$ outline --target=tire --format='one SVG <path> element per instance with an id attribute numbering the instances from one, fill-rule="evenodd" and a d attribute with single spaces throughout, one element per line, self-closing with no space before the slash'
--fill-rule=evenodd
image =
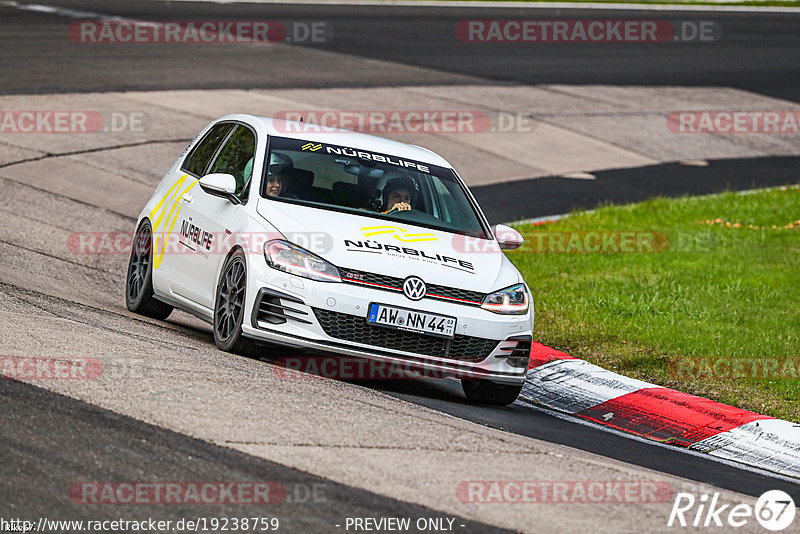
<path id="1" fill-rule="evenodd" d="M 245 303 L 247 279 L 247 270 L 244 252 L 236 250 L 226 261 L 222 269 L 216 292 L 213 322 L 213 331 L 215 344 L 223 351 L 241 354 L 253 353 L 256 344 L 244 336 L 241 328 L 245 314 Z"/>
<path id="2" fill-rule="evenodd" d="M 514 386 L 497 384 L 486 380 L 462 379 L 461 382 L 463 391 L 470 402 L 484 404 L 503 406 L 509 405 L 515 401 L 519 395 L 522 389 L 522 385 Z"/>
<path id="3" fill-rule="evenodd" d="M 156 299 L 154 293 L 152 282 L 152 232 L 150 222 L 146 220 L 141 223 L 134 237 L 128 267 L 125 292 L 127 309 L 132 312 L 156 319 L 164 320 L 172 313 L 173 307 Z"/>

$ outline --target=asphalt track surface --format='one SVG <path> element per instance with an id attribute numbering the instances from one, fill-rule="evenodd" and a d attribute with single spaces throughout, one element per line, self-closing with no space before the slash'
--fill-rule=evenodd
<path id="1" fill-rule="evenodd" d="M 535 84 L 581 84 L 719 86 L 736 87 L 800 102 L 800 14 L 779 13 L 661 12 L 623 11 L 601 12 L 583 9 L 503 9 L 376 6 L 331 6 L 165 2 L 135 2 L 95 0 L 50 0 L 37 3 L 142 20 L 276 20 L 284 22 L 327 21 L 333 25 L 333 37 L 329 42 L 309 44 L 304 47 L 431 69 L 417 72 L 344 68 L 334 58 L 253 45 L 231 44 L 222 45 L 146 44 L 107 46 L 65 42 L 64 36 L 71 21 L 82 19 L 18 10 L 0 5 L 4 31 L 0 33 L 0 72 L 14 74 L 0 78 L 1 93 L 28 93 L 215 88 L 362 87 L 459 83 L 466 78 L 496 82 Z M 460 20 L 479 19 L 662 19 L 670 21 L 714 21 L 721 27 L 721 39 L 712 42 L 622 43 L 463 43 L 454 34 Z"/>
<path id="2" fill-rule="evenodd" d="M 262 48 L 232 45 L 202 48 L 145 45 L 107 50 L 80 44 L 63 46 L 63 36 L 70 19 L 0 6 L 2 20 L 0 72 L 0 92 L 9 94 L 146 89 L 316 87 L 416 85 L 502 80 L 511 83 L 583 83 L 677 85 L 729 85 L 800 102 L 800 16 L 783 14 L 711 15 L 722 24 L 724 38 L 716 43 L 694 44 L 580 46 L 474 45 L 452 39 L 456 21 L 487 16 L 485 10 L 420 8 L 326 7 L 322 11 L 310 6 L 230 5 L 174 3 L 74 2 L 60 1 L 47 4 L 147 20 L 260 19 L 333 21 L 336 39 L 324 45 L 327 50 L 433 69 L 411 79 L 383 73 L 341 71 L 332 63 L 297 64 L 297 58 L 283 51 L 273 54 L 265 68 L 255 68 L 263 58 Z M 192 474 L 198 480 L 280 479 L 295 484 L 327 483 L 332 489 L 329 501 L 289 508 L 280 515 L 305 530 L 330 530 L 331 522 L 342 515 L 436 515 L 430 510 L 320 479 L 260 459 L 202 442 L 27 385 L 0 379 L 2 444 L 0 499 L 4 510 L 34 515 L 75 511 L 74 504 L 65 499 L 64 486 L 79 478 L 128 480 Z M 424 381 L 365 385 L 379 391 L 474 422 L 537 439 L 563 444 L 659 471 L 755 496 L 767 489 L 785 489 L 800 503 L 800 485 L 619 436 L 593 427 L 564 421 L 519 404 L 504 409 L 468 405 L 452 382 Z M 676 194 L 701 192 L 691 173 L 707 171 L 687 167 L 662 167 L 598 173 L 597 182 L 540 182 L 552 201 L 522 213 L 519 218 L 558 213 L 608 200 L 602 187 L 614 182 L 621 199 L 637 200 L 670 177 L 680 176 Z M 776 170 L 775 183 L 789 183 L 797 161 L 791 158 L 771 158 L 767 161 L 749 160 L 747 168 Z M 536 11 L 535 18 L 591 18 L 597 14 L 587 10 Z M 714 185 L 714 190 L 768 185 L 745 177 Z M 476 190 L 485 206 L 503 193 L 496 185 Z M 491 18 L 533 17 L 527 10 L 493 10 Z M 624 186 L 650 176 L 662 177 L 646 188 L 627 193 Z M 714 162 L 717 176 L 727 175 L 738 163 Z M 709 19 L 701 14 L 669 12 L 669 19 Z M 105 514 L 119 515 L 119 509 L 92 510 L 93 519 Z M 202 515 L 202 511 L 175 509 L 175 516 Z M 634 12 L 614 12 L 614 18 L 642 17 Z M 197 330 L 194 334 L 213 344 L 207 332 Z M 35 466 L 33 477 L 21 467 Z M 469 524 L 482 532 L 490 527 Z"/>
<path id="3" fill-rule="evenodd" d="M 509 183 L 501 183 L 472 187 L 472 191 L 491 223 L 499 223 L 564 214 L 578 209 L 590 209 L 603 204 L 623 204 L 640 202 L 654 196 L 677 197 L 688 195 L 704 195 L 728 191 L 738 191 L 800 183 L 800 176 L 797 171 L 800 161 L 798 157 L 767 157 L 708 161 L 706 167 L 673 163 L 596 172 L 592 180 L 580 180 L 557 177 L 547 177 L 513 182 L 514 195 L 509 195 Z"/>
<path id="4" fill-rule="evenodd" d="M 65 490 L 71 483 L 101 481 L 280 481 L 283 487 L 274 495 L 275 502 L 246 505 L 231 503 L 215 504 L 212 512 L 207 505 L 180 504 L 159 507 L 156 517 L 160 521 L 210 517 L 241 517 L 245 508 L 249 517 L 279 518 L 281 532 L 325 532 L 345 523 L 345 516 L 358 517 L 399 516 L 413 518 L 442 518 L 446 515 L 423 507 L 332 482 L 303 472 L 194 439 L 16 381 L 0 379 L 0 426 L 15 431 L 0 434 L 0 447 L 3 452 L 0 472 L 5 490 L 1 491 L 3 517 L 88 518 L 101 521 L 125 518 L 139 521 L 154 516 L 144 505 L 112 505 L 81 503 L 81 493 L 69 494 Z M 509 532 L 503 529 L 455 517 L 463 532 Z"/>

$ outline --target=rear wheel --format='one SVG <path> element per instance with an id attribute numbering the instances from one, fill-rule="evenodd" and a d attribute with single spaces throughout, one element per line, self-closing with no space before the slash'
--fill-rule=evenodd
<path id="1" fill-rule="evenodd" d="M 171 314 L 173 307 L 154 298 L 154 292 L 152 282 L 152 231 L 149 221 L 145 220 L 141 224 L 134 237 L 131 249 L 126 281 L 126 306 L 130 311 L 153 318 L 161 320 L 165 319 Z"/>
<path id="2" fill-rule="evenodd" d="M 468 400 L 475 403 L 504 406 L 513 403 L 519 395 L 522 389 L 522 384 L 513 386 L 498 384 L 485 380 L 461 379 L 462 388 Z"/>
<path id="3" fill-rule="evenodd" d="M 245 310 L 246 281 L 247 283 L 245 255 L 241 250 L 237 250 L 226 260 L 217 288 L 214 311 L 213 326 L 214 340 L 216 345 L 224 351 L 242 354 L 252 352 L 255 347 L 254 342 L 243 335 L 242 326 Z"/>

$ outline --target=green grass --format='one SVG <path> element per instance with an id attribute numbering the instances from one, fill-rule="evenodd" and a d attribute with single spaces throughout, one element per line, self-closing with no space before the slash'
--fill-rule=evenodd
<path id="1" fill-rule="evenodd" d="M 536 304 L 535 340 L 623 374 L 759 412 L 800 422 L 800 380 L 778 379 L 736 379 L 682 378 L 666 372 L 668 360 L 677 357 L 718 357 L 773 358 L 800 357 L 800 228 L 780 228 L 800 218 L 800 187 L 789 187 L 744 194 L 731 193 L 675 199 L 656 198 L 636 205 L 602 207 L 592 212 L 578 212 L 562 220 L 538 226 L 515 226 L 526 235 L 533 231 L 654 231 L 670 237 L 669 245 L 656 253 L 535 253 L 525 250 L 508 254 L 530 285 Z M 739 228 L 699 223 L 715 219 L 743 225 Z M 746 228 L 749 223 L 761 229 Z"/>

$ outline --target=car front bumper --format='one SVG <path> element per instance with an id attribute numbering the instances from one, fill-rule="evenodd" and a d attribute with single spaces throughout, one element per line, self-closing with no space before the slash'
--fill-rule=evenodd
<path id="1" fill-rule="evenodd" d="M 250 338 L 306 350 L 381 361 L 434 374 L 468 378 L 484 379 L 501 384 L 518 385 L 524 381 L 531 341 L 533 322 L 533 307 L 524 315 L 499 315 L 477 307 L 429 299 L 413 302 L 400 293 L 351 284 L 318 282 L 283 273 L 255 261 L 250 267 L 243 333 Z M 365 321 L 371 303 L 416 309 L 457 318 L 456 332 L 453 340 L 370 325 Z"/>

